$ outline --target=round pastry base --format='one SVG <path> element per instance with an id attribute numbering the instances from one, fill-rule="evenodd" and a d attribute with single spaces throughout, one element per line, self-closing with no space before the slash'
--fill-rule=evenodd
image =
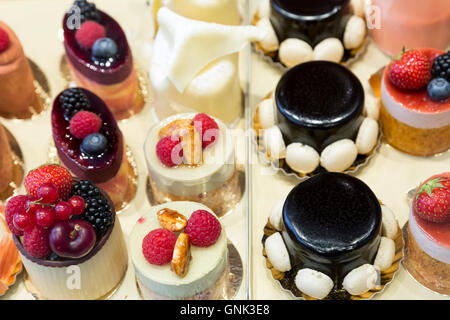
<path id="1" fill-rule="evenodd" d="M 4 191 L 0 193 L 0 203 L 6 200 L 13 195 L 14 195 L 20 186 L 23 180 L 24 174 L 24 161 L 22 152 L 19 145 L 17 141 L 11 132 L 5 127 L 4 127 L 11 150 L 11 155 L 13 162 L 13 172 L 12 179 L 10 182 L 8 187 Z"/>
<path id="2" fill-rule="evenodd" d="M 319 165 L 314 171 L 306 174 L 304 173 L 297 172 L 290 168 L 283 157 L 279 159 L 271 159 L 264 146 L 263 131 L 259 121 L 259 109 L 257 106 L 253 118 L 252 127 L 255 132 L 255 134 L 252 140 L 255 144 L 259 155 L 259 159 L 263 161 L 266 165 L 270 165 L 275 171 L 280 171 L 286 175 L 295 177 L 303 181 L 308 178 L 327 171 L 326 169 Z M 358 154 L 357 158 L 350 167 L 343 171 L 343 173 L 355 173 L 361 168 L 367 165 L 371 159 L 375 156 L 382 143 L 383 134 L 380 127 L 377 143 L 370 153 L 366 154 Z M 270 94 L 264 98 L 269 98 Z"/>
<path id="3" fill-rule="evenodd" d="M 23 281 L 25 289 L 30 293 L 35 300 L 48 300 L 48 298 L 44 297 L 36 288 L 33 284 L 26 270 L 24 270 L 23 275 Z M 113 296 L 115 292 L 119 289 L 125 278 L 127 272 L 128 266 L 125 268 L 124 272 L 120 280 L 112 289 L 102 296 L 91 300 L 107 300 Z"/>
<path id="4" fill-rule="evenodd" d="M 243 277 L 243 265 L 241 257 L 238 251 L 231 241 L 228 240 L 227 246 L 228 250 L 228 264 L 226 272 L 228 273 L 225 280 L 220 296 L 217 300 L 230 300 L 234 299 L 238 292 L 242 283 Z M 136 285 L 140 296 L 143 300 L 144 298 L 138 281 L 136 277 Z"/>
<path id="5" fill-rule="evenodd" d="M 148 77 L 142 68 L 135 65 L 134 71 L 135 70 L 138 81 L 138 86 L 137 95 L 133 103 L 134 107 L 120 112 L 112 110 L 114 116 L 117 121 L 125 121 L 130 118 L 140 113 L 148 103 L 149 105 L 151 100 L 150 98 L 149 83 Z M 71 87 L 76 87 L 78 86 L 68 64 L 64 54 L 63 54 L 60 60 L 59 67 L 61 75 L 65 82 L 63 88 L 67 89 Z"/>
<path id="6" fill-rule="evenodd" d="M 123 197 L 121 198 L 120 202 L 114 202 L 116 214 L 119 214 L 125 210 L 130 204 L 135 197 L 137 192 L 139 178 L 138 173 L 137 163 L 135 159 L 134 155 L 129 146 L 125 146 L 125 151 L 124 155 L 127 159 L 128 171 L 128 184 L 127 191 Z M 52 139 L 49 144 L 48 155 L 48 163 L 60 163 L 60 161 L 56 148 Z"/>
<path id="7" fill-rule="evenodd" d="M 403 254 L 404 242 L 402 236 L 402 230 L 398 227 L 398 232 L 393 240 L 395 243 L 395 256 L 392 265 L 386 270 L 381 272 L 379 285 L 373 289 L 361 295 L 351 295 L 343 289 L 339 289 L 333 288 L 329 295 L 323 300 L 365 300 L 372 299 L 376 294 L 380 293 L 391 283 L 399 269 Z M 263 249 L 262 253 L 264 257 L 266 266 L 272 278 L 277 281 L 283 291 L 288 292 L 294 299 L 311 300 L 318 300 L 301 292 L 295 285 L 295 279 L 298 269 L 294 268 L 287 272 L 281 272 L 275 269 L 268 258 L 265 249 L 265 242 L 268 237 L 278 231 L 268 221 L 264 228 L 264 234 L 262 238 Z"/>
<path id="8" fill-rule="evenodd" d="M 291 68 L 281 62 L 278 56 L 278 51 L 268 52 L 262 48 L 259 42 L 254 42 L 251 46 L 253 51 L 267 63 L 273 67 L 279 70 L 284 73 Z M 367 32 L 362 44 L 358 48 L 350 50 L 344 49 L 344 54 L 340 62 L 343 65 L 348 67 L 349 66 L 360 58 L 365 51 L 367 47 L 369 42 L 369 37 Z M 261 18 L 257 11 L 253 17 L 251 23 L 254 27 Z"/>
<path id="9" fill-rule="evenodd" d="M 439 278 L 441 276 L 430 270 L 426 270 L 426 274 L 431 277 L 427 279 L 423 277 L 425 273 L 418 271 L 424 267 L 430 268 L 444 266 L 444 263 L 436 260 L 426 254 L 425 252 L 421 251 L 411 234 L 409 230 L 409 224 L 407 221 L 403 228 L 403 239 L 405 243 L 405 259 L 403 259 L 402 264 L 404 268 L 412 279 L 425 288 L 434 293 L 446 297 L 450 297 L 450 288 L 440 288 L 433 284 L 440 284 L 441 282 Z M 416 253 L 419 257 L 415 258 L 420 260 L 417 266 L 409 257 L 411 253 L 410 250 L 415 247 L 414 251 L 419 250 L 422 252 Z M 447 264 L 444 268 L 450 268 Z"/>
<path id="10" fill-rule="evenodd" d="M 45 74 L 35 62 L 28 57 L 28 60 L 34 79 L 33 83 L 35 88 L 35 98 L 32 104 L 26 111 L 19 113 L 6 113 L 0 112 L 0 116 L 7 119 L 24 120 L 28 120 L 42 113 L 51 106 L 52 102 L 51 97 L 51 92 L 49 83 Z"/>
<path id="11" fill-rule="evenodd" d="M 153 182 L 149 175 L 147 176 L 146 183 L 146 195 L 151 206 L 174 201 L 190 201 L 202 203 L 207 206 L 212 210 L 213 210 L 217 217 L 222 218 L 230 214 L 242 198 L 245 191 L 245 172 L 236 169 L 232 177 L 225 182 L 223 186 L 215 190 L 192 196 L 176 196 L 163 191 L 158 191 L 157 186 Z M 212 198 L 216 201 L 211 201 Z"/>

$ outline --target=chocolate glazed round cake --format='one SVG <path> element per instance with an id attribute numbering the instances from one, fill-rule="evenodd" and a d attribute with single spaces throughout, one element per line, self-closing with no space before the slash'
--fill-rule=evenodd
<path id="1" fill-rule="evenodd" d="M 271 0 L 271 22 L 280 42 L 288 38 L 298 38 L 307 42 L 313 47 L 318 43 L 323 40 L 330 37 L 342 38 L 345 28 L 346 23 L 351 15 L 349 5 L 350 0 Z"/>
<path id="2" fill-rule="evenodd" d="M 350 71 L 339 64 L 325 61 L 311 61 L 293 67 L 284 74 L 278 84 L 275 93 L 275 97 L 278 113 L 279 127 L 287 143 L 298 142 L 309 145 L 320 152 L 328 145 L 340 139 L 354 139 L 363 120 L 364 90 L 358 78 Z"/>
<path id="3" fill-rule="evenodd" d="M 288 250 L 293 268 L 297 269 L 308 268 L 319 271 L 329 276 L 333 281 L 336 289 L 341 288 L 343 278 L 352 270 L 364 264 L 373 264 L 379 245 L 381 237 L 381 208 L 377 198 L 367 185 L 358 179 L 342 173 L 324 173 L 315 176 L 299 184 L 289 193 L 283 208 L 283 229 L 282 236 Z"/>

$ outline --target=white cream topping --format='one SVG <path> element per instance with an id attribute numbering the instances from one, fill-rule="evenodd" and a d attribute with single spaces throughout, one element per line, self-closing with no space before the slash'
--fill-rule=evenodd
<path id="1" fill-rule="evenodd" d="M 393 117 L 399 121 L 413 127 L 421 129 L 431 129 L 444 127 L 450 124 L 450 109 L 444 112 L 434 113 L 418 112 L 404 107 L 401 103 L 396 101 L 389 93 L 387 90 L 383 79 L 382 83 L 381 92 L 381 96 L 382 102 L 384 106 L 390 114 Z"/>
<path id="2" fill-rule="evenodd" d="M 209 288 L 219 279 L 226 265 L 227 257 L 227 237 L 223 227 L 220 235 L 216 243 L 206 248 L 191 246 L 191 253 L 192 257 L 188 269 L 187 273 L 184 277 L 180 277 L 170 270 L 170 264 L 160 266 L 150 264 L 145 258 L 142 251 L 142 242 L 145 236 L 151 231 L 155 229 L 161 228 L 157 218 L 157 211 L 163 208 L 168 208 L 177 211 L 182 214 L 188 219 L 195 210 L 205 210 L 214 214 L 209 208 L 201 204 L 192 202 L 181 201 L 168 203 L 152 207 L 136 224 L 131 232 L 130 241 L 130 248 L 131 256 L 139 281 L 149 289 L 160 295 L 179 299 L 192 296 Z"/>

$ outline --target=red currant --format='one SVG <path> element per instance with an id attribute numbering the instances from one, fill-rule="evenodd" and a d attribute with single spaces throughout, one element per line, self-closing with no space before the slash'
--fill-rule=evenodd
<path id="1" fill-rule="evenodd" d="M 46 206 L 45 206 L 38 208 L 36 211 L 36 224 L 42 227 L 50 227 L 54 223 L 56 219 L 56 215 L 52 207 Z"/>
<path id="2" fill-rule="evenodd" d="M 55 203 L 58 199 L 58 190 L 54 183 L 48 182 L 49 183 L 45 183 L 40 186 L 37 192 L 38 198 L 41 198 L 40 202 L 42 203 L 51 204 Z"/>
<path id="3" fill-rule="evenodd" d="M 80 196 L 72 196 L 68 201 L 70 205 L 71 205 L 73 210 L 72 213 L 74 215 L 79 215 L 83 213 L 85 209 L 85 203 L 84 199 Z"/>
<path id="4" fill-rule="evenodd" d="M 26 231 L 34 227 L 35 223 L 35 220 L 33 215 L 26 213 L 16 213 L 13 218 L 13 223 L 16 228 L 21 231 Z"/>
<path id="5" fill-rule="evenodd" d="M 71 205 L 67 202 L 63 201 L 60 201 L 55 205 L 54 210 L 56 217 L 57 220 L 68 220 L 72 214 L 73 213 L 73 209 Z"/>

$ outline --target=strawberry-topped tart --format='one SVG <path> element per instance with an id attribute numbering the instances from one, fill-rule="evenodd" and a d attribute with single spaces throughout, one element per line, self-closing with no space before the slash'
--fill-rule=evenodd
<path id="1" fill-rule="evenodd" d="M 63 91 L 56 98 L 53 105 L 51 120 L 54 143 L 59 157 L 63 165 L 69 169 L 76 178 L 90 180 L 97 184 L 109 195 L 116 209 L 121 208 L 124 203 L 128 203 L 134 194 L 133 170 L 126 155 L 124 138 L 113 115 L 102 100 L 90 91 L 80 88 L 71 88 Z"/>
<path id="2" fill-rule="evenodd" d="M 131 232 L 130 243 L 131 256 L 136 272 L 137 284 L 144 299 L 168 299 L 210 300 L 223 299 L 226 292 L 227 278 L 229 268 L 227 242 L 227 236 L 219 221 L 213 211 L 202 204 L 184 201 L 165 203 L 164 204 L 152 207 L 150 211 L 139 219 Z"/>
<path id="3" fill-rule="evenodd" d="M 426 287 L 432 290 L 443 294 L 450 295 L 450 171 L 445 173 L 434 175 L 421 184 L 417 190 L 412 202 L 409 219 L 409 225 L 405 233 L 406 239 L 406 245 L 405 258 L 403 262 L 406 268 L 414 278 Z"/>
<path id="4" fill-rule="evenodd" d="M 19 252 L 28 275 L 27 288 L 39 298 L 56 299 L 98 299 L 110 294 L 118 286 L 126 271 L 128 262 L 126 246 L 119 221 L 116 218 L 114 207 L 107 194 L 89 180 L 75 180 L 67 169 L 57 164 L 46 164 L 27 173 L 24 184 L 27 194 L 14 196 L 6 203 L 5 216 L 8 227 L 14 235 L 14 241 Z"/>
<path id="5" fill-rule="evenodd" d="M 450 59 L 450 54 L 436 49 L 423 48 L 419 49 L 404 50 L 400 56 L 385 68 L 381 86 L 381 94 L 382 104 L 380 116 L 384 134 L 388 143 L 401 151 L 418 156 L 428 156 L 447 151 L 450 147 L 450 69 L 449 65 Z"/>
<path id="6" fill-rule="evenodd" d="M 120 25 L 111 17 L 102 11 L 98 10 L 95 5 L 84 0 L 77 0 L 65 15 L 63 21 L 65 58 L 77 84 L 81 87 L 88 89 L 102 98 L 118 120 L 127 118 L 139 112 L 144 104 L 144 99 L 139 90 L 139 81 L 134 67 L 132 54 L 125 34 Z"/>
<path id="7" fill-rule="evenodd" d="M 202 203 L 211 208 L 217 215 L 221 216 L 227 212 L 239 201 L 241 193 L 238 173 L 235 167 L 234 139 L 223 122 L 204 113 L 185 113 L 170 117 L 153 126 L 149 131 L 144 148 L 149 172 L 149 179 L 154 201 L 158 203 L 163 203 L 173 201 L 193 201 Z"/>

